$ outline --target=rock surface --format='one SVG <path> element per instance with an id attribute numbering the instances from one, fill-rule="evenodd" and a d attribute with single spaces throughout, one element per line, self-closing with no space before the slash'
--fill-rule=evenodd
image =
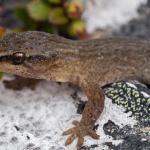
<path id="1" fill-rule="evenodd" d="M 74 119 L 80 120 L 81 115 L 77 113 L 77 108 L 81 101 L 86 101 L 86 96 L 80 90 L 73 87 L 68 86 L 68 84 L 59 84 L 51 82 L 41 81 L 37 86 L 35 90 L 32 90 L 28 88 L 25 88 L 19 91 L 15 91 L 5 88 L 2 82 L 0 84 L 0 131 L 0 149 L 5 150 L 28 150 L 26 149 L 34 150 L 38 149 L 45 150 L 76 150 L 75 146 L 76 142 L 69 146 L 65 148 L 64 144 L 66 137 L 63 137 L 62 134 L 63 130 L 72 126 L 71 123 Z M 150 96 L 142 91 L 139 91 L 133 84 L 124 82 L 118 82 L 105 87 L 104 88 L 105 92 L 107 96 L 105 102 L 105 108 L 103 114 L 97 122 L 95 129 L 100 136 L 100 140 L 93 140 L 88 137 L 85 140 L 85 146 L 80 149 L 87 150 L 91 149 L 96 150 L 102 149 L 106 150 L 110 148 L 117 150 L 125 150 L 131 147 L 136 150 L 137 145 L 135 143 L 140 141 L 141 145 L 141 150 L 147 150 L 150 146 L 149 137 L 149 133 L 146 129 L 150 127 L 149 124 L 150 119 L 148 114 L 150 113 Z M 132 102 L 137 105 L 140 103 L 141 105 L 141 109 L 135 110 L 131 107 L 127 107 L 127 105 L 130 106 L 131 102 L 131 97 L 129 97 L 134 94 Z M 81 107 L 80 112 L 82 111 L 83 107 Z M 143 121 L 143 117 L 147 118 Z M 144 101 L 145 106 L 142 106 Z M 141 100 L 139 101 L 139 96 Z M 124 91 L 124 94 L 121 92 Z M 144 96 L 141 98 L 140 96 Z"/>

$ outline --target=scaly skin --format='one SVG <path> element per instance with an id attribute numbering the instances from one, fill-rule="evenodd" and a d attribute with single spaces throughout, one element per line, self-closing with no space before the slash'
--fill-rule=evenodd
<path id="1" fill-rule="evenodd" d="M 79 86 L 85 93 L 88 98 L 88 101 L 82 115 L 80 122 L 75 121 L 72 123 L 76 126 L 68 130 L 63 133 L 65 135 L 70 135 L 66 141 L 66 145 L 70 144 L 76 138 L 78 138 L 77 147 L 83 146 L 84 138 L 87 134 L 88 135 L 97 140 L 99 137 L 93 130 L 94 125 L 97 120 L 101 114 L 103 110 L 104 104 L 104 94 L 101 88 L 104 85 L 111 82 L 121 80 L 136 79 L 140 80 L 144 82 L 150 83 L 150 60 L 150 41 L 131 40 L 123 38 L 112 38 L 100 39 L 81 41 L 74 41 L 70 40 L 54 35 L 41 32 L 31 31 L 30 32 L 14 33 L 10 33 L 5 36 L 0 42 L 0 71 L 10 73 L 24 77 L 28 78 L 43 79 L 56 81 L 63 82 L 71 82 Z"/>

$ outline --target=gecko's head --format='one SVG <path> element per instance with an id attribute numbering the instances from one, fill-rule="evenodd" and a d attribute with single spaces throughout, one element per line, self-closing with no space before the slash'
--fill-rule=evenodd
<path id="1" fill-rule="evenodd" d="M 3 72 L 10 73 L 27 77 L 40 78 L 45 78 L 44 76 L 50 75 L 61 67 L 61 63 L 60 59 L 61 53 L 57 51 L 56 42 L 51 36 L 50 34 L 39 32 L 25 32 L 21 33 L 10 33 L 5 36 L 4 37 L 0 42 L 0 71 Z"/>

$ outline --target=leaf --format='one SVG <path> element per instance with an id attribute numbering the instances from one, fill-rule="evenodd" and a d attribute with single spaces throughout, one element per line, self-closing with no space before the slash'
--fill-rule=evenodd
<path id="1" fill-rule="evenodd" d="M 73 21 L 70 25 L 68 29 L 69 34 L 72 36 L 80 37 L 81 36 L 85 34 L 86 33 L 85 22 L 81 20 L 77 20 Z"/>
<path id="2" fill-rule="evenodd" d="M 51 10 L 49 14 L 49 22 L 56 25 L 62 25 L 67 23 L 68 21 L 68 20 L 64 13 L 64 9 L 60 7 L 58 7 L 51 9 Z"/>
<path id="3" fill-rule="evenodd" d="M 71 18 L 71 19 L 80 18 L 84 9 L 83 4 L 84 3 L 80 0 L 73 0 L 71 1 L 67 1 L 64 6 L 65 6 L 67 14 L 67 16 Z"/>
<path id="4" fill-rule="evenodd" d="M 35 0 L 31 2 L 30 2 L 27 7 L 28 12 L 30 17 L 37 21 L 46 21 L 48 18 L 49 13 L 50 9 L 50 8 L 47 4 L 40 0 Z"/>

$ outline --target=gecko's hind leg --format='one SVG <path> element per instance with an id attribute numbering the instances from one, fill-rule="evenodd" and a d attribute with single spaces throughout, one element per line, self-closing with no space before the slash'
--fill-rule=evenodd
<path id="1" fill-rule="evenodd" d="M 93 130 L 95 123 L 100 116 L 103 110 L 104 106 L 104 93 L 102 89 L 101 89 L 97 83 L 90 82 L 86 82 L 90 80 L 86 79 L 88 80 L 83 83 L 82 85 L 81 83 L 81 87 L 85 93 L 88 98 L 88 102 L 86 104 L 82 114 L 82 117 L 80 121 L 81 122 L 75 121 L 72 123 L 76 126 L 63 132 L 63 135 L 69 135 L 69 136 L 66 141 L 65 145 L 69 145 L 70 144 L 77 138 L 77 148 L 81 147 L 83 145 L 85 136 L 89 136 L 93 138 L 94 139 L 99 139 L 99 134 L 98 136 L 94 130 Z"/>

